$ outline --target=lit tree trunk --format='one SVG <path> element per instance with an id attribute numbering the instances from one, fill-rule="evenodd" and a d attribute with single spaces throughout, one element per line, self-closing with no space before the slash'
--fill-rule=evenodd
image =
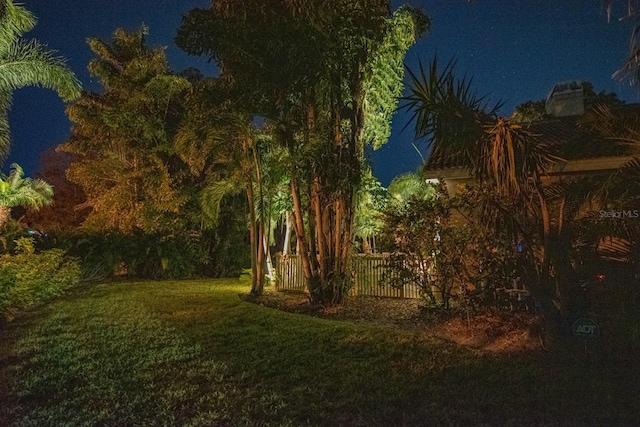
<path id="1" fill-rule="evenodd" d="M 362 240 L 362 248 L 364 253 L 367 254 L 371 254 L 372 252 L 372 247 L 367 237 L 363 237 Z"/>
<path id="2" fill-rule="evenodd" d="M 538 194 L 542 217 L 543 233 L 543 253 L 540 276 L 539 275 L 543 291 L 548 298 L 553 299 L 553 293 L 550 288 L 550 278 L 549 274 L 550 270 L 550 261 L 549 257 L 551 232 L 550 218 L 548 206 L 543 193 L 543 188 L 538 188 Z"/>
<path id="3" fill-rule="evenodd" d="M 11 208 L 9 207 L 4 206 L 0 206 L 0 228 L 3 228 L 7 223 L 10 218 L 11 212 Z"/>
<path id="4" fill-rule="evenodd" d="M 247 182 L 247 193 L 250 215 L 250 239 L 252 271 L 252 278 L 251 295 L 258 296 L 263 293 L 264 285 L 265 261 L 265 253 L 264 240 L 265 234 L 264 215 L 258 215 L 255 201 L 254 184 L 257 189 L 259 202 L 263 203 L 263 195 L 260 168 L 260 164 L 258 158 L 257 149 L 250 138 L 243 142 L 243 150 L 246 158 L 249 162 L 250 166 L 246 174 Z"/>
<path id="5" fill-rule="evenodd" d="M 293 198 L 294 210 L 294 228 L 296 233 L 298 249 L 298 254 L 301 258 L 303 270 L 303 273 L 307 281 L 310 281 L 314 275 L 314 270 L 312 266 L 308 243 L 306 237 L 303 213 L 299 190 L 295 180 L 292 176 L 291 183 L 291 189 Z"/>
<path id="6" fill-rule="evenodd" d="M 271 284 L 275 283 L 275 276 L 269 244 L 268 240 L 269 238 L 270 232 L 266 232 L 263 237 L 263 247 L 265 252 L 265 256 L 267 275 Z"/>
<path id="7" fill-rule="evenodd" d="M 292 222 L 292 217 L 291 219 L 292 214 L 290 212 L 286 212 L 285 219 L 285 234 L 282 255 L 285 256 L 289 254 L 289 252 L 291 243 L 290 242 L 291 234 L 293 225 Z"/>
<path id="8" fill-rule="evenodd" d="M 251 272 L 252 270 L 251 279 L 252 280 L 251 287 L 251 294 L 256 294 L 260 287 L 261 277 L 259 276 L 260 272 L 258 258 L 258 252 L 257 250 L 259 237 L 258 236 L 258 228 L 256 222 L 255 204 L 253 191 L 251 183 L 247 187 L 247 195 L 249 210 L 250 249 L 251 251 Z"/>

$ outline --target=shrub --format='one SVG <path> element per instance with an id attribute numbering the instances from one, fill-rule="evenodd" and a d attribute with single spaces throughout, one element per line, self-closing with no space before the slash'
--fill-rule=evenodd
<path id="1" fill-rule="evenodd" d="M 0 320 L 11 320 L 18 312 L 36 304 L 48 301 L 70 288 L 78 284 L 80 277 L 80 268 L 78 260 L 67 256 L 63 250 L 59 249 L 47 250 L 36 254 L 34 240 L 30 238 L 21 238 L 16 240 L 15 254 L 5 254 L 0 257 Z"/>
<path id="2" fill-rule="evenodd" d="M 19 238 L 28 236 L 28 231 L 19 225 L 18 221 L 11 219 L 0 228 L 0 254 L 5 254 L 14 252 L 16 246 L 16 242 Z"/>
<path id="3" fill-rule="evenodd" d="M 113 278 L 119 275 L 129 277 L 155 279 L 176 279 L 209 276 L 238 276 L 247 263 L 243 263 L 247 257 L 239 254 L 243 242 L 232 241 L 229 237 L 224 240 L 205 232 L 187 232 L 177 235 L 148 234 L 140 231 L 129 234 L 118 231 L 101 231 L 99 232 L 76 232 L 56 237 L 55 245 L 66 248 L 70 253 L 80 259 L 82 268 L 82 276 L 84 280 L 104 280 Z M 220 266 L 225 261 L 228 265 Z"/>
<path id="4" fill-rule="evenodd" d="M 450 308 L 452 302 L 474 305 L 494 305 L 496 288 L 505 286 L 517 275 L 519 254 L 508 236 L 504 234 L 485 232 L 484 228 L 471 220 L 460 198 L 449 198 L 445 188 L 440 185 L 436 197 L 429 199 L 412 198 L 404 205 L 390 207 L 385 213 L 385 233 L 393 243 L 393 251 L 388 264 L 388 272 L 383 275 L 382 284 L 399 287 L 409 284 L 417 284 L 427 305 Z"/>

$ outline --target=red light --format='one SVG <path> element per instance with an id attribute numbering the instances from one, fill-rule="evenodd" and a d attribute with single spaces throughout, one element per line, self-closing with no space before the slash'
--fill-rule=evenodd
<path id="1" fill-rule="evenodd" d="M 599 281 L 603 281 L 605 279 L 605 275 L 601 273 L 598 273 L 600 274 L 596 274 L 598 275 L 596 276 Z"/>

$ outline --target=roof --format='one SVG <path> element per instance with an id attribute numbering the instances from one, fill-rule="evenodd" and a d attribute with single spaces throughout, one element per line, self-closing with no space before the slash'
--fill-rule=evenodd
<path id="1" fill-rule="evenodd" d="M 625 157 L 629 156 L 629 148 L 604 138 L 594 130 L 580 124 L 580 116 L 548 117 L 523 125 L 523 129 L 536 141 L 550 146 L 558 156 L 568 161 L 579 161 L 589 159 Z M 465 163 L 464 155 L 449 160 L 438 155 L 437 147 L 435 147 L 425 165 L 424 170 L 430 172 L 428 176 L 437 175 L 441 177 L 459 175 L 453 170 L 460 170 Z M 616 110 L 622 109 L 627 113 L 640 115 L 640 104 L 629 104 L 616 108 Z M 578 162 L 586 164 L 594 162 Z"/>

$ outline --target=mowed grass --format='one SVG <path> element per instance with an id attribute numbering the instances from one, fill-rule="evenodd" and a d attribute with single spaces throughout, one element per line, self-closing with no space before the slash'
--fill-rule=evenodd
<path id="1" fill-rule="evenodd" d="M 418 332 L 352 322 L 327 320 L 283 312 L 242 301 L 238 294 L 247 291 L 247 284 L 236 280 L 116 283 L 88 286 L 29 313 L 0 330 L 0 426 L 91 426 L 324 425 L 328 426 L 425 425 L 635 425 L 640 423 L 637 367 L 606 363 L 578 354 L 551 354 L 501 355 L 482 353 L 424 336 Z"/>

